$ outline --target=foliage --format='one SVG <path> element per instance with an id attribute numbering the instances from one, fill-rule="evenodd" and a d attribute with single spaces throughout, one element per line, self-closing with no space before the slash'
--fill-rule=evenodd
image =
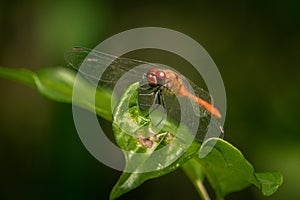
<path id="1" fill-rule="evenodd" d="M 138 109 L 137 92 L 138 84 L 133 84 L 127 90 L 121 98 L 114 112 L 113 120 L 110 108 L 111 94 L 109 91 L 98 89 L 95 95 L 95 105 L 93 105 L 84 98 L 84 95 L 74 103 L 79 106 L 96 112 L 102 118 L 113 121 L 113 128 L 117 144 L 124 150 L 126 161 L 126 169 L 112 190 L 110 199 L 114 199 L 131 190 L 141 185 L 144 181 L 162 176 L 181 167 L 195 186 L 202 198 L 207 198 L 202 182 L 206 177 L 213 188 L 218 199 L 223 199 L 227 194 L 244 189 L 252 184 L 256 186 L 261 190 L 262 194 L 268 196 L 274 193 L 283 181 L 281 174 L 277 172 L 257 173 L 249 162 L 244 157 L 238 149 L 226 141 L 218 138 L 212 138 L 206 141 L 202 145 L 194 141 L 187 149 L 183 142 L 187 138 L 176 139 L 176 126 L 169 120 L 161 131 L 157 132 L 145 114 Z M 50 99 L 61 102 L 72 103 L 72 91 L 76 75 L 74 71 L 64 67 L 58 67 L 43 69 L 35 73 L 25 69 L 14 69 L 0 68 L 0 76 L 18 81 L 34 88 L 40 93 Z M 88 95 L 92 90 L 90 84 L 80 76 L 80 87 Z M 167 147 L 165 154 L 161 155 L 164 159 L 164 163 L 154 157 L 155 150 Z M 178 154 L 178 150 L 182 152 L 181 156 L 169 166 L 166 165 Z M 148 136 L 142 135 L 133 127 L 144 127 L 143 134 L 148 133 Z M 156 166 L 156 170 L 142 173 L 143 171 L 152 166 Z M 150 139 L 152 132 L 162 137 Z M 181 136 L 189 137 L 188 127 Z M 174 139 L 169 140 L 169 132 L 175 135 Z M 207 151 L 211 151 L 205 157 L 201 156 L 207 153 Z M 139 157 L 135 153 L 142 153 Z M 163 168 L 159 167 L 160 165 L 168 167 Z"/>

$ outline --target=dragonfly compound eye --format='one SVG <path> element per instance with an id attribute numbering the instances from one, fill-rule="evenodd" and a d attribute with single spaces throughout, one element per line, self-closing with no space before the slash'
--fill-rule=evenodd
<path id="1" fill-rule="evenodd" d="M 165 83 L 166 77 L 165 73 L 161 70 L 157 70 L 155 74 L 157 78 L 157 84 L 160 85 L 164 85 Z"/>
<path id="2" fill-rule="evenodd" d="M 151 73 L 147 73 L 147 79 L 149 84 L 153 86 L 156 86 L 157 84 L 157 79 L 156 75 L 155 75 Z"/>
<path id="3" fill-rule="evenodd" d="M 165 77 L 165 73 L 163 71 L 156 68 L 152 68 L 148 71 L 147 75 L 147 79 L 149 84 L 153 86 L 162 85 L 163 81 L 164 83 Z"/>
<path id="4" fill-rule="evenodd" d="M 160 70 L 159 69 L 156 73 L 156 76 L 160 79 L 164 81 L 166 76 L 164 72 Z"/>

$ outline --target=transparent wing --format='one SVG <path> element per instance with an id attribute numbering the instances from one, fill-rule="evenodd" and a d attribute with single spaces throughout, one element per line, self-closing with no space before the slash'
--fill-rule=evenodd
<path id="1" fill-rule="evenodd" d="M 218 119 L 214 116 L 207 110 L 194 101 L 191 100 L 192 107 L 194 108 L 194 113 L 196 113 L 196 115 L 200 117 L 199 127 L 197 135 L 197 139 L 200 141 L 204 141 L 204 138 L 217 137 L 222 137 L 224 136 L 224 132 L 223 127 Z M 187 78 L 182 75 L 183 84 L 188 90 L 190 92 L 194 95 L 213 105 L 214 105 L 213 97 L 206 91 L 200 87 L 195 84 Z M 210 125 L 211 127 L 211 131 L 207 132 L 209 128 Z"/>
<path id="2" fill-rule="evenodd" d="M 78 71 L 89 80 L 95 83 L 102 83 L 108 86 L 113 86 L 122 76 L 124 74 L 133 68 L 140 65 L 146 65 L 148 68 L 157 67 L 157 65 L 150 63 L 132 59 L 119 57 L 83 47 L 75 47 L 65 52 L 65 59 L 69 65 Z M 136 75 L 141 74 L 133 70 L 131 74 Z M 138 77 L 142 80 L 142 75 Z"/>

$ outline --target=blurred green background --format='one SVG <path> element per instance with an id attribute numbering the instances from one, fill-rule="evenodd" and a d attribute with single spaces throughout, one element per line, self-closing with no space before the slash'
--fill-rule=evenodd
<path id="1" fill-rule="evenodd" d="M 109 36 L 131 28 L 150 26 L 164 27 L 176 30 L 188 35 L 200 43 L 208 51 L 220 70 L 226 87 L 228 108 L 225 125 L 225 139 L 240 149 L 258 171 L 280 171 L 284 177 L 284 183 L 274 195 L 268 198 L 262 196 L 254 186 L 243 191 L 229 195 L 226 199 L 300 199 L 300 192 L 298 184 L 300 177 L 300 129 L 299 125 L 300 115 L 299 103 L 300 71 L 300 4 L 298 0 L 276 1 L 200 1 L 195 2 L 151 1 L 139 2 L 115 0 L 111 1 L 56 0 L 48 1 L 2 1 L 0 3 L 0 66 L 15 68 L 23 67 L 33 70 L 66 64 L 63 57 L 64 51 L 72 46 L 79 45 L 92 48 Z M 74 127 L 70 105 L 53 102 L 41 96 L 32 89 L 11 81 L 0 79 L 0 90 L 1 94 L 0 105 L 1 112 L 0 119 L 0 199 L 107 199 L 112 188 L 120 173 L 101 164 L 89 154 L 81 142 Z M 147 182 L 137 189 L 125 195 L 121 199 L 198 199 L 197 194 L 192 185 L 180 170 L 179 170 L 164 177 Z"/>

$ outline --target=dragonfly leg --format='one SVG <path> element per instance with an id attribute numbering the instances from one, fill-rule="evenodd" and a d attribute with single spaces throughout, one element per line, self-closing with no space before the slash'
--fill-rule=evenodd
<path id="1" fill-rule="evenodd" d="M 143 88 L 145 87 L 140 87 L 139 90 L 139 97 L 146 96 L 144 97 L 150 96 L 148 97 L 155 95 L 156 95 L 157 91 L 158 91 L 158 87 L 151 87 Z M 151 103 L 150 105 L 148 104 L 142 103 L 141 105 L 144 107 L 151 107 L 152 105 Z"/>
<path id="2" fill-rule="evenodd" d="M 167 115 L 167 111 L 165 103 L 164 97 L 161 90 L 157 92 L 158 102 L 158 104 L 163 106 L 163 110 L 164 109 L 162 118 L 160 120 L 155 126 L 159 126 L 163 120 L 165 120 Z"/>
<path id="3" fill-rule="evenodd" d="M 222 125 L 213 117 L 210 119 L 213 124 L 220 132 L 223 137 L 224 134 L 224 130 Z"/>
<path id="4" fill-rule="evenodd" d="M 156 104 L 156 105 L 149 113 L 149 116 L 154 110 L 158 109 L 157 108 L 160 104 L 159 103 L 157 104 L 156 103 L 156 102 L 159 97 L 157 96 L 159 96 L 159 92 L 157 91 L 153 92 L 155 93 L 154 99 L 152 105 L 155 104 Z"/>
<path id="5" fill-rule="evenodd" d="M 166 117 L 165 117 L 167 112 L 165 103 L 164 96 L 163 97 L 161 87 L 157 87 L 153 88 L 148 88 L 145 90 L 152 91 L 151 93 L 141 93 L 138 95 L 145 96 L 150 96 L 155 95 L 153 101 L 152 105 L 149 105 L 149 106 L 153 106 L 152 108 L 151 109 L 147 115 L 147 117 L 157 109 L 160 105 L 162 106 L 164 110 L 163 111 L 163 116 L 155 126 L 159 126 L 161 123 Z M 154 106 L 153 105 L 156 105 Z"/>
<path id="6" fill-rule="evenodd" d="M 161 91 L 160 93 L 162 105 L 164 109 L 165 115 L 167 111 L 166 107 L 165 98 L 164 100 L 164 95 L 162 93 Z"/>
<path id="7" fill-rule="evenodd" d="M 141 96 L 151 96 L 155 94 L 155 92 L 150 92 L 152 93 L 142 94 L 138 94 Z"/>

